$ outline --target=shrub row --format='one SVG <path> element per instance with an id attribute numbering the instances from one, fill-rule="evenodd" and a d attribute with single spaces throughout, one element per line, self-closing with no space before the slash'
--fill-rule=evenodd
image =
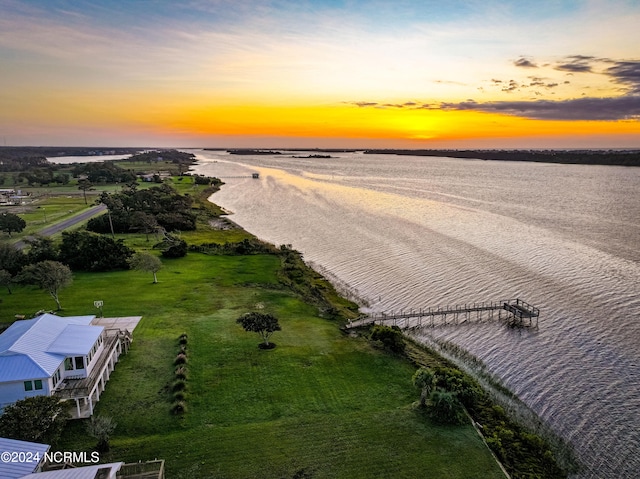
<path id="1" fill-rule="evenodd" d="M 182 333 L 178 339 L 179 345 L 179 351 L 174 361 L 175 370 L 174 371 L 174 381 L 172 384 L 171 390 L 173 395 L 173 402 L 171 412 L 176 415 L 183 415 L 186 411 L 186 395 L 188 374 L 187 367 L 188 358 L 187 357 L 187 351 L 188 337 L 186 333 Z"/>
<path id="2" fill-rule="evenodd" d="M 223 244 L 213 243 L 205 243 L 197 245 L 190 245 L 188 250 L 205 254 L 216 255 L 237 255 L 260 254 L 277 254 L 277 249 L 272 245 L 255 238 L 250 239 L 244 239 L 238 242 L 227 242 Z"/>

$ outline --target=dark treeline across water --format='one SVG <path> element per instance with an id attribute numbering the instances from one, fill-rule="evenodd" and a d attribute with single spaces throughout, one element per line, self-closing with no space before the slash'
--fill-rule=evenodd
<path id="1" fill-rule="evenodd" d="M 432 149 L 343 149 L 321 148 L 310 149 L 288 148 L 281 149 L 225 148 L 208 148 L 204 151 L 228 151 L 233 154 L 248 155 L 265 155 L 304 151 L 331 153 L 363 152 L 367 154 L 385 154 L 417 156 L 449 157 L 454 158 L 511 161 L 522 161 L 567 164 L 613 165 L 620 166 L 640 166 L 640 149 L 620 149 L 598 150 L 591 149 L 577 150 L 562 150 L 558 149 L 538 150 L 480 150 Z M 150 148 L 96 147 L 0 147 L 0 159 L 40 158 L 66 156 L 89 156 L 133 154 Z"/>
<path id="2" fill-rule="evenodd" d="M 569 164 L 604 165 L 627 166 L 640 166 L 640 150 L 592 150 L 588 149 L 582 150 L 394 150 L 378 149 L 376 150 L 365 150 L 364 154 L 385 154 L 421 156 L 448 157 L 466 159 L 498 160 L 505 161 L 521 161 Z"/>
<path id="3" fill-rule="evenodd" d="M 67 147 L 22 146 L 18 147 L 10 146 L 12 147 L 0 147 L 0 159 L 42 158 L 65 156 L 86 156 L 91 157 L 105 155 L 117 155 L 132 154 L 147 150 L 149 148 L 133 147 L 75 147 L 71 146 Z"/>

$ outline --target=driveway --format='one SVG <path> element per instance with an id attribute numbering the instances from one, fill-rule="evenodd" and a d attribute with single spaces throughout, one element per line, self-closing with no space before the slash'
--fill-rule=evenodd
<path id="1" fill-rule="evenodd" d="M 99 205 L 93 206 L 72 217 L 55 224 L 49 226 L 41 230 L 38 234 L 41 236 L 51 236 L 73 226 L 83 222 L 107 209 L 106 205 L 100 203 Z M 23 249 L 26 245 L 26 240 L 20 240 L 13 245 L 18 249 Z"/>

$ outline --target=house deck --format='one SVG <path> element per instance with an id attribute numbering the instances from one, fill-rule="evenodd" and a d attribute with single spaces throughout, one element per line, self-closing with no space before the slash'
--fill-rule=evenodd
<path id="1" fill-rule="evenodd" d="M 75 400 L 76 407 L 71 410 L 72 419 L 85 418 L 92 416 L 95 403 L 97 403 L 101 394 L 104 390 L 111 373 L 114 369 L 119 357 L 122 352 L 126 352 L 132 339 L 131 335 L 128 331 L 116 330 L 105 330 L 104 348 L 98 361 L 88 377 L 79 379 L 65 379 L 60 387 L 53 393 L 62 399 L 69 400 Z"/>

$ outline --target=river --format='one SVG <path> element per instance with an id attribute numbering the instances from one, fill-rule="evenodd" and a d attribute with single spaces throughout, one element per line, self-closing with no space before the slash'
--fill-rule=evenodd
<path id="1" fill-rule="evenodd" d="M 498 321 L 428 329 L 417 335 L 420 340 L 457 345 L 481 361 L 489 374 L 501 381 L 574 449 L 584 468 L 572 477 L 589 479 L 640 478 L 640 217 L 640 168 L 491 161 L 349 153 L 332 154 L 333 158 L 293 158 L 291 152 L 278 155 L 233 155 L 220 151 L 198 151 L 197 173 L 221 177 L 226 183 L 212 200 L 233 213 L 231 219 L 261 238 L 276 244 L 289 244 L 304 253 L 304 258 L 354 293 L 371 312 L 438 306 L 520 297 L 540 308 L 539 329 L 513 329 Z M 245 176 L 258 171 L 260 180 Z"/>

